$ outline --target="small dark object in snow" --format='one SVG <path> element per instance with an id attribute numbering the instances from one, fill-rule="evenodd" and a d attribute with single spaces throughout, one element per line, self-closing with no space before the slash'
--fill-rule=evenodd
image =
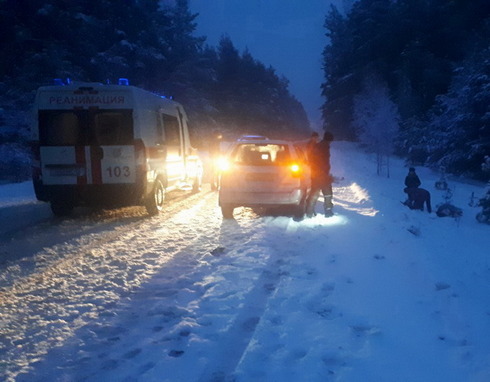
<path id="1" fill-rule="evenodd" d="M 377 254 L 375 256 L 374 254 L 374 258 L 377 260 L 380 260 L 385 259 L 385 256 Z"/>
<path id="2" fill-rule="evenodd" d="M 410 226 L 410 227 L 406 229 L 411 233 L 416 236 L 420 236 L 421 233 L 419 228 L 414 226 Z"/>
<path id="3" fill-rule="evenodd" d="M 276 288 L 274 284 L 272 283 L 267 283 L 263 285 L 264 288 L 267 293 L 269 293 L 273 292 Z"/>
<path id="4" fill-rule="evenodd" d="M 435 288 L 436 286 L 436 291 L 439 291 L 444 290 L 450 288 L 450 285 L 446 283 L 442 282 L 438 282 L 437 284 L 436 282 Z"/>
<path id="5" fill-rule="evenodd" d="M 457 218 L 462 216 L 463 215 L 463 211 L 459 208 L 449 203 L 445 203 L 439 206 L 438 207 L 436 213 L 438 217 L 452 217 Z"/>
<path id="6" fill-rule="evenodd" d="M 436 189 L 439 190 L 446 190 L 448 189 L 448 185 L 446 181 L 441 179 L 441 180 L 436 181 L 435 186 Z"/>
<path id="7" fill-rule="evenodd" d="M 184 353 L 184 351 L 180 350 L 172 350 L 169 352 L 169 356 L 174 357 L 179 357 L 183 355 Z"/>
<path id="8" fill-rule="evenodd" d="M 225 252 L 225 248 L 223 247 L 218 247 L 216 248 L 211 251 L 211 255 L 215 256 L 219 256 L 223 254 Z"/>
<path id="9" fill-rule="evenodd" d="M 123 357 L 127 359 L 131 359 L 135 357 L 139 354 L 141 353 L 142 349 L 140 348 L 136 348 L 124 354 Z"/>

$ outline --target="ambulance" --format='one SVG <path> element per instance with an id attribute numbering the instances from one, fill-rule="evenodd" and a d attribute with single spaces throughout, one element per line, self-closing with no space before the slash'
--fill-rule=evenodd
<path id="1" fill-rule="evenodd" d="M 104 208 L 138 205 L 145 206 L 150 215 L 156 215 L 163 209 L 166 193 L 178 189 L 187 189 L 196 192 L 200 190 L 203 171 L 202 164 L 196 150 L 191 144 L 187 117 L 182 104 L 130 85 L 123 78 L 118 84 L 108 85 L 97 83 L 71 83 L 40 87 L 36 94 L 32 132 L 34 154 L 33 167 L 33 182 L 37 200 L 49 202 L 53 213 L 58 216 L 68 215 L 77 206 L 96 206 Z"/>

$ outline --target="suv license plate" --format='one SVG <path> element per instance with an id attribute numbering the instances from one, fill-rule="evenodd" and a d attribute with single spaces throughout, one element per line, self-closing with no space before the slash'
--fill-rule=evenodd
<path id="1" fill-rule="evenodd" d="M 271 182 L 275 181 L 275 176 L 274 174 L 264 173 L 249 173 L 246 178 L 247 180 L 252 181 Z"/>

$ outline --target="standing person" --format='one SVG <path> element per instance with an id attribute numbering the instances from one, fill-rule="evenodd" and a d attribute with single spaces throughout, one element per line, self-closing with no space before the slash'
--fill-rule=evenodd
<path id="1" fill-rule="evenodd" d="M 314 208 L 321 191 L 324 198 L 324 212 L 326 217 L 334 216 L 332 210 L 333 206 L 332 199 L 333 195 L 332 186 L 332 177 L 330 174 L 330 144 L 333 140 L 333 135 L 327 131 L 324 134 L 323 140 L 316 144 L 310 152 L 309 160 L 311 171 L 311 188 L 306 203 L 306 214 L 308 218 L 314 216 Z"/>
<path id="2" fill-rule="evenodd" d="M 309 160 L 310 154 L 314 147 L 315 147 L 319 140 L 319 135 L 317 132 L 313 132 L 310 138 L 306 144 L 305 152 L 306 152 L 307 159 Z"/>
<path id="3" fill-rule="evenodd" d="M 209 144 L 209 153 L 211 161 L 211 189 L 216 191 L 219 187 L 218 161 L 220 157 L 221 153 L 221 144 L 223 136 L 218 130 L 214 130 L 211 138 Z"/>

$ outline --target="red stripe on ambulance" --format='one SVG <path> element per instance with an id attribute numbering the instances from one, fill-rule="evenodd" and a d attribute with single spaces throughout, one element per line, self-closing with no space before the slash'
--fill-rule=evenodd
<path id="1" fill-rule="evenodd" d="M 97 146 L 91 146 L 90 148 L 91 166 L 92 180 L 93 184 L 102 184 L 102 175 L 101 162 L 103 155 L 103 150 L 101 147 Z"/>
<path id="2" fill-rule="evenodd" d="M 75 152 L 76 164 L 79 168 L 86 168 L 85 148 L 82 146 L 76 146 L 75 148 Z M 77 184 L 80 185 L 86 185 L 87 183 L 87 176 L 85 171 L 82 176 L 80 173 L 77 177 Z"/>

